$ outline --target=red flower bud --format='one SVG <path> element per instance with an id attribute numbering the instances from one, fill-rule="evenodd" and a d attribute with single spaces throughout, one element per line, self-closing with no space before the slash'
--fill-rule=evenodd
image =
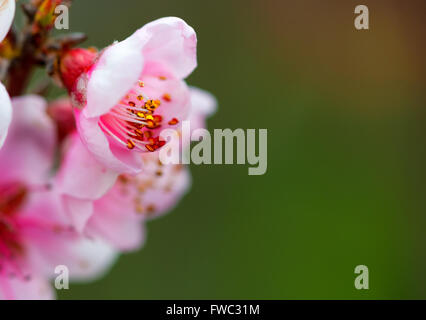
<path id="1" fill-rule="evenodd" d="M 71 93 L 76 85 L 77 79 L 92 66 L 96 59 L 98 55 L 96 51 L 92 49 L 75 48 L 67 51 L 63 54 L 60 60 L 59 65 L 59 69 L 60 75 L 62 82 L 67 89 Z"/>

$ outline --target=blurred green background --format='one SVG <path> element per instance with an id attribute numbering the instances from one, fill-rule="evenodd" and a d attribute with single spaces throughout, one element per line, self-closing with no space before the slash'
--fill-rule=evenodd
<path id="1" fill-rule="evenodd" d="M 209 120 L 209 128 L 268 128 L 268 170 L 265 176 L 247 176 L 248 165 L 192 166 L 193 188 L 177 208 L 167 216 L 148 224 L 148 240 L 141 251 L 122 256 L 105 277 L 91 284 L 71 284 L 71 290 L 58 292 L 60 299 L 341 299 L 426 298 L 426 224 L 425 115 L 425 65 L 426 1 L 363 0 L 239 1 L 162 0 L 158 1 L 128 0 L 124 1 L 105 0 L 101 1 L 75 1 L 70 13 L 70 31 L 85 31 L 89 37 L 87 44 L 103 47 L 115 40 L 122 40 L 147 22 L 163 16 L 180 16 L 196 29 L 199 41 L 198 53 L 199 67 L 187 82 L 210 91 L 219 99 L 219 112 Z M 357 31 L 354 27 L 354 7 L 359 4 L 368 5 L 370 12 L 370 31 Z M 370 290 L 361 291 L 354 289 L 354 267 L 360 264 L 368 265 L 370 272 Z"/>

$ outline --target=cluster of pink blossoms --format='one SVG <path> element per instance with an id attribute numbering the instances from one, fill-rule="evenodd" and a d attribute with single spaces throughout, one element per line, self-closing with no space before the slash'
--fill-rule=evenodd
<path id="1" fill-rule="evenodd" d="M 184 80 L 196 67 L 196 33 L 182 19 L 170 17 L 157 20 L 146 25 L 122 42 L 116 42 L 101 51 L 72 48 L 62 51 L 56 62 L 56 76 L 68 91 L 69 96 L 49 103 L 40 95 L 24 95 L 9 97 L 10 91 L 0 81 L 0 299 L 46 299 L 54 297 L 54 291 L 49 282 L 55 277 L 55 266 L 67 265 L 71 279 L 91 280 L 105 272 L 120 252 L 139 249 L 144 240 L 144 222 L 170 211 L 189 188 L 191 179 L 188 167 L 181 165 L 164 165 L 159 161 L 158 150 L 168 142 L 160 140 L 160 132 L 167 127 L 179 130 L 180 122 L 190 120 L 194 129 L 205 126 L 205 120 L 216 108 L 215 98 L 205 91 L 187 86 Z M 15 9 L 15 0 L 0 0 L 0 41 L 4 40 L 12 23 Z M 5 84 L 11 84 L 6 71 Z M 0 64 L 7 59 L 0 55 Z"/>

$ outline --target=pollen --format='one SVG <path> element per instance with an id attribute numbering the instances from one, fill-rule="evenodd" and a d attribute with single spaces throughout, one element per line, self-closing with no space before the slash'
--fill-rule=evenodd
<path id="1" fill-rule="evenodd" d="M 136 115 L 141 118 L 145 119 L 146 118 L 146 114 L 143 112 L 137 112 Z"/>
<path id="2" fill-rule="evenodd" d="M 142 206 L 143 205 L 138 204 L 138 206 L 137 204 L 135 208 L 136 212 L 136 213 L 141 214 L 145 213 L 144 212 L 144 210 Z"/>
<path id="3" fill-rule="evenodd" d="M 118 178 L 120 183 L 121 182 L 123 184 L 127 184 L 129 182 L 129 178 L 125 175 L 120 175 Z"/>
<path id="4" fill-rule="evenodd" d="M 174 118 L 167 123 L 170 125 L 175 125 L 179 123 L 179 120 L 176 118 Z"/>
<path id="5" fill-rule="evenodd" d="M 148 120 L 147 123 L 147 127 L 151 129 L 157 128 L 156 127 L 156 123 L 152 120 Z"/>
<path id="6" fill-rule="evenodd" d="M 169 93 L 165 93 L 162 97 L 164 101 L 165 100 L 166 102 L 170 102 L 171 100 L 171 95 Z"/>
<path id="7" fill-rule="evenodd" d="M 155 150 L 155 148 L 151 145 L 146 145 L 147 150 L 151 152 L 154 152 Z"/>
<path id="8" fill-rule="evenodd" d="M 160 94 L 159 96 L 149 97 L 149 93 L 148 89 L 142 89 L 146 86 L 143 81 L 138 81 L 119 103 L 112 108 L 110 112 L 100 117 L 99 125 L 101 129 L 124 148 L 131 150 L 146 152 L 146 150 L 153 152 L 165 144 L 165 142 L 159 140 L 157 129 L 161 127 L 163 123 L 163 119 L 161 106 L 164 101 Z"/>
<path id="9" fill-rule="evenodd" d="M 161 104 L 161 101 L 159 100 L 149 100 L 145 103 L 144 107 L 150 111 L 153 111 L 157 109 Z"/>
<path id="10" fill-rule="evenodd" d="M 135 209 L 136 213 L 141 214 L 145 213 L 144 212 L 144 209 L 141 202 L 141 198 L 140 197 L 136 197 L 134 200 Z"/>
<path id="11" fill-rule="evenodd" d="M 147 207 L 147 212 L 148 214 L 152 214 L 156 211 L 156 207 L 152 204 Z"/>
<path id="12" fill-rule="evenodd" d="M 128 140 L 127 143 L 127 148 L 131 150 L 135 148 L 135 144 L 132 140 Z"/>
<path id="13" fill-rule="evenodd" d="M 161 140 L 160 141 L 158 137 L 156 138 L 150 138 L 149 140 L 149 144 L 146 145 L 146 149 L 151 152 L 153 152 L 165 145 L 165 141 Z"/>
<path id="14" fill-rule="evenodd" d="M 158 77 L 159 79 L 165 81 L 163 80 L 167 80 L 168 79 L 164 76 L 160 76 Z"/>

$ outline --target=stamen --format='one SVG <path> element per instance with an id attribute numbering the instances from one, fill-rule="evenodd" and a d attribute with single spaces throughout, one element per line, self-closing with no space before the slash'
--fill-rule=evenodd
<path id="1" fill-rule="evenodd" d="M 20 183 L 9 183 L 0 187 L 0 214 L 2 213 L 8 215 L 14 214 L 22 206 L 26 199 L 28 194 L 28 191 L 26 187 Z"/>
<path id="2" fill-rule="evenodd" d="M 170 125 L 175 125 L 179 123 L 179 120 L 176 118 L 174 118 L 167 123 Z"/>
<path id="3" fill-rule="evenodd" d="M 164 101 L 165 100 L 166 102 L 170 102 L 171 100 L 171 95 L 169 93 L 165 93 L 162 97 Z"/>
<path id="4" fill-rule="evenodd" d="M 127 144 L 127 148 L 129 149 L 133 149 L 135 148 L 135 144 L 132 140 L 128 140 Z"/>
<path id="5" fill-rule="evenodd" d="M 101 120 L 99 123 L 102 129 L 104 130 L 112 137 L 118 142 L 123 145 L 127 147 L 127 144 L 125 143 L 118 137 L 108 129 L 108 126 L 107 128 Z"/>
<path id="6" fill-rule="evenodd" d="M 157 99 L 151 99 L 140 90 L 146 85 L 142 81 L 138 81 L 137 83 L 119 103 L 111 109 L 109 113 L 101 117 L 99 123 L 102 130 L 109 135 L 122 146 L 130 150 L 135 149 L 141 151 L 155 151 L 166 143 L 158 138 L 153 136 L 153 130 L 161 127 L 163 121 L 163 117 L 155 113 L 161 105 L 161 100 Z M 170 102 L 171 96 L 166 94 L 164 100 Z M 178 123 L 178 119 L 172 119 L 169 123 Z"/>
<path id="7" fill-rule="evenodd" d="M 146 122 L 139 120 L 136 118 L 130 116 L 130 115 L 126 117 L 127 116 L 121 115 L 121 114 L 117 112 L 116 113 L 114 109 L 110 111 L 113 113 L 114 113 L 114 117 L 119 118 L 119 119 L 138 124 L 144 125 L 148 124 Z"/>

